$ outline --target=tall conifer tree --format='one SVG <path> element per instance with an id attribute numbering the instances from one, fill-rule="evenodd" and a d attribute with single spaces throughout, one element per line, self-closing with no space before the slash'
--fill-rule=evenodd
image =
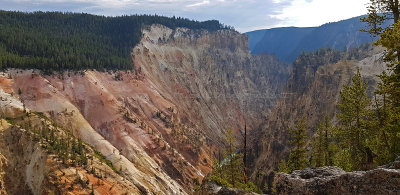
<path id="1" fill-rule="evenodd" d="M 340 93 L 341 99 L 338 105 L 339 110 L 338 117 L 340 121 L 340 126 L 336 129 L 336 134 L 343 152 L 349 155 L 350 164 L 348 169 L 353 170 L 365 169 L 371 163 L 371 149 L 367 145 L 366 141 L 368 136 L 369 136 L 367 126 L 368 109 L 367 108 L 370 104 L 370 100 L 367 96 L 366 91 L 367 85 L 363 81 L 359 69 L 353 77 L 350 84 L 344 87 Z"/>

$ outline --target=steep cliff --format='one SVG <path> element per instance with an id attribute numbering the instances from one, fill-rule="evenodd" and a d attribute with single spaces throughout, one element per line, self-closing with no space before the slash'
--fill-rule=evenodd
<path id="1" fill-rule="evenodd" d="M 371 97 L 378 80 L 376 76 L 386 69 L 382 59 L 382 48 L 365 47 L 356 49 L 346 53 L 330 50 L 317 52 L 313 54 L 306 54 L 299 57 L 294 64 L 291 75 L 285 88 L 282 93 L 283 97 L 277 104 L 274 109 L 261 126 L 259 131 L 253 131 L 254 155 L 256 160 L 252 164 L 252 178 L 263 184 L 272 182 L 273 178 L 272 172 L 277 166 L 278 162 L 285 157 L 290 146 L 288 141 L 289 137 L 288 128 L 292 127 L 296 121 L 305 117 L 308 123 L 307 133 L 308 137 L 313 135 L 315 125 L 324 115 L 328 115 L 332 117 L 337 110 L 336 105 L 340 97 L 339 92 L 344 84 L 348 84 L 356 69 L 360 68 L 362 76 L 369 86 L 367 92 Z"/>
<path id="2" fill-rule="evenodd" d="M 0 91 L 22 102 L 18 107 L 25 107 L 33 112 L 43 113 L 45 117 L 102 153 L 120 173 L 124 180 L 132 185 L 134 189 L 147 193 L 158 194 L 181 194 L 190 193 L 193 186 L 211 171 L 214 152 L 223 144 L 222 139 L 223 131 L 230 126 L 234 128 L 238 137 L 246 119 L 249 127 L 256 127 L 274 106 L 288 77 L 288 65 L 277 62 L 273 57 L 267 55 L 253 56 L 249 54 L 246 36 L 230 30 L 211 32 L 204 30 L 193 30 L 182 28 L 172 29 L 159 25 L 153 25 L 143 29 L 143 37 L 139 44 L 132 50 L 132 59 L 135 65 L 135 71 L 98 72 L 96 71 L 66 72 L 50 75 L 41 75 L 38 71 L 12 69 L 0 75 Z M 4 117 L 16 118 L 6 113 Z M 5 114 L 8 109 L 1 107 Z"/>
<path id="3" fill-rule="evenodd" d="M 261 116 L 270 111 L 278 97 L 279 92 L 283 87 L 288 77 L 288 66 L 277 61 L 273 57 L 265 55 L 255 56 L 250 55 L 247 46 L 247 37 L 236 32 L 225 30 L 214 33 L 203 31 L 184 29 L 171 30 L 161 26 L 154 25 L 150 28 L 145 30 L 145 42 L 134 49 L 133 56 L 135 64 L 157 87 L 167 99 L 174 101 L 187 116 L 201 122 L 194 125 L 203 126 L 209 139 L 218 138 L 226 127 L 231 126 L 235 128 L 243 127 L 245 118 L 253 126 L 260 122 Z"/>

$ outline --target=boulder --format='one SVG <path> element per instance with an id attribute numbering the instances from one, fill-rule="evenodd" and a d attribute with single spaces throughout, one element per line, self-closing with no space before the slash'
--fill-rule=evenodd
<path id="1" fill-rule="evenodd" d="M 274 182 L 277 194 L 302 194 L 306 195 L 315 194 L 400 194 L 400 159 L 396 159 L 396 162 L 367 171 L 362 171 L 346 172 L 339 168 L 334 166 L 314 168 L 309 168 L 302 170 L 295 170 L 292 174 L 280 173 L 276 174 L 274 178 Z"/>

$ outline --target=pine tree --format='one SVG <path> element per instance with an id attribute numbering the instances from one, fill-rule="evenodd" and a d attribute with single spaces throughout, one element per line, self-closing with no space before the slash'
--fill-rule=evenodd
<path id="1" fill-rule="evenodd" d="M 400 4 L 399 0 L 370 0 L 370 4 L 368 4 L 368 16 L 362 19 L 363 22 L 367 22 L 369 29 L 363 30 L 375 36 L 379 35 L 380 36 L 378 40 L 375 44 L 385 47 L 384 61 L 388 63 L 388 70 L 380 75 L 378 75 L 382 81 L 378 84 L 378 90 L 376 90 L 376 96 L 374 102 L 374 108 L 375 114 L 372 115 L 371 128 L 375 129 L 375 131 L 370 131 L 371 136 L 374 136 L 370 140 L 373 150 L 377 156 L 374 162 L 379 165 L 392 161 L 400 154 L 400 141 L 399 137 L 400 129 L 400 43 L 400 23 L 399 19 L 400 15 Z M 383 29 L 382 24 L 386 21 L 390 21 L 391 25 L 385 26 Z"/>
<path id="2" fill-rule="evenodd" d="M 235 185 L 238 181 L 236 180 L 242 176 L 241 171 L 241 158 L 238 158 L 239 154 L 234 150 L 236 150 L 235 143 L 235 139 L 232 128 L 227 128 L 229 129 L 225 132 L 226 144 L 227 142 L 227 147 L 225 151 L 225 155 L 229 162 L 229 169 L 228 176 L 229 181 L 233 188 Z"/>
<path id="3" fill-rule="evenodd" d="M 380 37 L 375 44 L 386 48 L 386 52 L 383 59 L 388 63 L 388 74 L 385 72 L 378 76 L 382 79 L 382 84 L 377 92 L 380 95 L 385 95 L 388 101 L 392 103 L 393 109 L 396 115 L 400 115 L 400 52 L 400 23 L 399 19 L 400 15 L 400 4 L 399 0 L 370 0 L 370 4 L 367 7 L 369 11 L 368 16 L 362 19 L 363 22 L 367 22 L 371 29 L 366 31 L 374 35 L 379 35 Z M 384 21 L 393 21 L 392 24 L 384 28 L 381 26 Z M 385 89 L 382 88 L 384 85 Z"/>
<path id="4" fill-rule="evenodd" d="M 378 91 L 378 94 L 383 95 L 383 93 L 386 95 L 387 99 L 391 104 L 391 109 L 396 115 L 400 115 L 400 43 L 400 22 L 396 22 L 392 28 L 387 28 L 384 32 L 380 34 L 380 37 L 376 43 L 378 45 L 380 45 L 386 48 L 386 51 L 384 57 L 384 61 L 387 62 L 388 69 L 389 75 L 384 72 L 379 76 L 383 84 L 379 87 L 385 86 L 385 90 Z"/>
<path id="5" fill-rule="evenodd" d="M 291 139 L 290 142 L 291 146 L 292 144 L 292 149 L 290 150 L 289 157 L 288 161 L 283 160 L 279 163 L 278 168 L 278 172 L 281 172 L 290 173 L 295 170 L 300 170 L 305 168 L 308 167 L 309 162 L 307 158 L 307 154 L 306 143 L 307 139 L 306 132 L 307 125 L 305 117 L 296 123 L 294 128 L 289 129 Z"/>
<path id="6" fill-rule="evenodd" d="M 341 99 L 338 105 L 339 110 L 338 117 L 340 121 L 340 126 L 337 128 L 335 133 L 339 142 L 339 144 L 342 150 L 346 150 L 350 156 L 350 164 L 349 166 L 351 170 L 357 170 L 364 169 L 371 164 L 371 149 L 367 145 L 366 141 L 369 135 L 368 130 L 368 119 L 369 112 L 367 108 L 370 104 L 370 100 L 367 96 L 366 91 L 367 85 L 363 81 L 359 69 L 353 77 L 350 84 L 344 87 L 340 93 Z"/>
<path id="7" fill-rule="evenodd" d="M 393 20 L 393 23 L 397 23 L 399 19 L 400 14 L 399 9 L 399 0 L 370 0 L 370 3 L 367 5 L 368 13 L 367 17 L 360 18 L 362 22 L 366 22 L 368 25 L 369 29 L 362 29 L 362 31 L 368 32 L 374 36 L 379 35 L 387 29 L 382 28 L 383 23 L 388 20 Z"/>
<path id="8" fill-rule="evenodd" d="M 234 136 L 232 128 L 228 128 L 225 132 L 225 140 L 226 146 L 224 150 L 223 160 L 214 159 L 213 172 L 209 179 L 217 183 L 218 185 L 238 188 L 256 192 L 260 192 L 260 191 L 255 184 L 251 182 L 247 182 L 243 176 L 244 174 L 244 167 L 243 154 L 237 151 L 238 149 L 236 146 L 236 140 Z"/>
<path id="9" fill-rule="evenodd" d="M 278 172 L 289 173 L 291 173 L 291 171 L 290 171 L 288 166 L 285 160 L 281 160 L 281 161 L 278 166 Z"/>
<path id="10" fill-rule="evenodd" d="M 333 164 L 333 160 L 336 146 L 335 145 L 333 141 L 332 132 L 333 127 L 331 123 L 330 124 L 330 119 L 328 115 L 326 115 L 323 120 L 319 122 L 315 136 L 312 143 L 313 148 L 312 161 L 312 165 L 315 167 L 328 166 L 332 166 Z"/>
<path id="11" fill-rule="evenodd" d="M 313 149 L 312 153 L 312 166 L 317 167 L 319 167 L 324 166 L 325 158 L 325 149 L 327 148 L 323 147 L 327 144 L 327 141 L 324 136 L 324 126 L 323 122 L 318 123 L 318 127 L 316 133 L 316 137 L 314 137 L 312 144 Z"/>
<path id="12" fill-rule="evenodd" d="M 243 138 L 244 136 L 243 152 L 243 180 L 246 185 L 247 181 L 247 125 L 245 121 L 244 135 Z"/>
<path id="13" fill-rule="evenodd" d="M 214 166 L 213 173 L 210 179 L 216 182 L 220 185 L 228 186 L 233 187 L 242 180 L 242 160 L 241 155 L 236 152 L 235 139 L 232 128 L 228 128 L 225 132 L 225 140 L 226 146 L 223 152 L 223 160 L 219 160 L 215 159 L 214 162 Z"/>
<path id="14" fill-rule="evenodd" d="M 290 172 L 297 170 L 303 169 L 307 167 L 309 163 L 307 158 L 306 141 L 307 138 L 306 133 L 307 124 L 305 118 L 304 118 L 300 120 L 295 124 L 295 128 L 289 129 L 290 134 L 291 138 L 290 142 L 292 146 L 292 148 L 289 155 L 289 159 L 287 165 Z"/>
<path id="15" fill-rule="evenodd" d="M 393 85 L 387 80 L 391 78 L 384 72 L 379 76 L 382 82 L 378 83 L 378 89 L 374 92 L 376 93 L 374 101 L 374 114 L 371 123 L 372 128 L 377 129 L 373 133 L 374 138 L 372 143 L 374 147 L 374 151 L 377 155 L 376 160 L 376 164 L 381 165 L 395 160 L 395 158 L 399 155 L 400 151 L 400 137 L 398 136 L 400 124 L 399 125 L 400 120 L 399 107 L 395 106 L 400 99 L 392 95 Z"/>

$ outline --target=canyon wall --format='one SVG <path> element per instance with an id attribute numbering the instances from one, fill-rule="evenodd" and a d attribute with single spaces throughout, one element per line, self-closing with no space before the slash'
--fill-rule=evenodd
<path id="1" fill-rule="evenodd" d="M 120 173 L 124 181 L 133 186 L 132 188 L 150 194 L 191 194 L 193 186 L 211 171 L 214 154 L 223 144 L 223 131 L 232 126 L 238 138 L 246 120 L 250 129 L 255 129 L 271 111 L 276 103 L 289 75 L 289 67 L 267 55 L 250 55 L 248 49 L 247 36 L 231 30 L 222 30 L 210 33 L 204 30 L 193 30 L 182 28 L 170 29 L 160 25 L 153 25 L 143 29 L 143 39 L 132 51 L 132 57 L 135 67 L 133 71 L 99 72 L 90 70 L 78 72 L 67 71 L 50 75 L 44 75 L 35 70 L 9 70 L 0 74 L 0 92 L 17 99 L 23 107 L 35 113 L 42 114 L 57 125 L 102 153 Z M 2 106 L 3 117 L 14 117 Z"/>
<path id="2" fill-rule="evenodd" d="M 290 148 L 289 139 L 290 135 L 288 129 L 294 127 L 295 122 L 301 119 L 306 118 L 308 125 L 307 132 L 307 136 L 312 137 L 315 131 L 315 124 L 326 115 L 331 116 L 335 125 L 336 119 L 334 116 L 337 111 L 337 104 L 340 98 L 340 91 L 343 85 L 348 85 L 358 67 L 364 80 L 368 85 L 367 93 L 371 98 L 378 81 L 377 75 L 387 68 L 382 60 L 382 48 L 371 47 L 358 48 L 346 53 L 330 50 L 323 52 L 304 55 L 300 56 L 293 65 L 291 75 L 285 88 L 282 93 L 282 98 L 260 127 L 259 131 L 254 131 L 252 135 L 252 140 L 255 160 L 252 164 L 252 178 L 262 185 L 268 184 L 270 186 L 273 179 L 273 171 L 276 170 L 278 163 L 287 156 Z"/>

